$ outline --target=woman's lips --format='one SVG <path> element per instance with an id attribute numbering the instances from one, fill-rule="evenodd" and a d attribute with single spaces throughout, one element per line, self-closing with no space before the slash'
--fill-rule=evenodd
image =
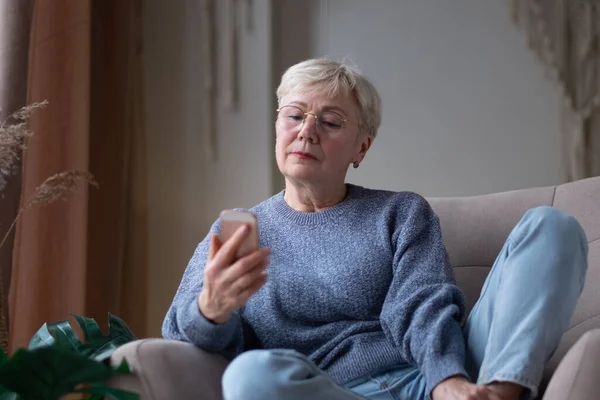
<path id="1" fill-rule="evenodd" d="M 309 153 L 301 152 L 293 152 L 290 154 L 294 155 L 299 158 L 304 159 L 311 159 L 316 160 L 316 157 Z"/>

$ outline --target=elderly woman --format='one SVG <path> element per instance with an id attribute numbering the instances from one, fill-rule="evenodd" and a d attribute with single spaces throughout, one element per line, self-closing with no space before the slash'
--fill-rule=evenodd
<path id="1" fill-rule="evenodd" d="M 512 232 L 489 274 L 479 300 L 463 327 L 464 297 L 457 287 L 442 240 L 438 219 L 424 198 L 414 193 L 373 190 L 345 183 L 348 166 L 359 167 L 375 139 L 380 122 L 380 99 L 374 87 L 363 74 L 342 63 L 314 58 L 288 68 L 277 91 L 279 106 L 276 123 L 276 160 L 286 183 L 285 190 L 251 209 L 260 223 L 260 250 L 237 260 L 235 254 L 249 231 L 244 226 L 223 244 L 219 238 L 220 222 L 215 223 L 192 257 L 163 325 L 163 337 L 194 343 L 215 366 L 224 357 L 231 361 L 221 380 L 223 397 L 228 400 L 303 399 L 333 400 L 368 399 L 471 399 L 504 400 L 536 396 L 545 361 L 551 356 L 568 324 L 581 291 L 587 267 L 586 237 L 575 219 L 549 206 L 528 211 Z M 219 381 L 213 384 L 221 392 Z"/>

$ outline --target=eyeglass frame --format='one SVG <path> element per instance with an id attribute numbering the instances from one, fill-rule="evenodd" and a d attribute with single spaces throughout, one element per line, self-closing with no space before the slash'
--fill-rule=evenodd
<path id="1" fill-rule="evenodd" d="M 308 115 L 312 115 L 315 119 L 315 124 L 318 129 L 319 125 L 320 125 L 319 120 L 320 120 L 319 115 L 323 115 L 323 111 L 317 114 L 309 112 L 305 112 L 299 107 L 295 105 L 289 104 L 290 105 L 285 105 L 276 109 L 277 115 L 275 121 L 279 120 L 279 113 L 281 109 L 288 107 L 292 107 L 298 109 L 303 115 L 303 119 L 301 124 L 299 124 L 300 129 L 302 129 Z M 340 128 L 339 132 L 341 132 L 347 123 L 357 126 L 359 126 L 359 123 L 349 120 L 345 118 L 339 113 L 335 111 L 331 110 L 327 110 L 324 112 L 330 112 L 335 114 L 342 118 L 342 125 Z"/>

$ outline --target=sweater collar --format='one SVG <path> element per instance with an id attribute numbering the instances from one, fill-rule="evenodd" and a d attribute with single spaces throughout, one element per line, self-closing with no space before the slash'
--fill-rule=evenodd
<path id="1" fill-rule="evenodd" d="M 295 210 L 288 205 L 284 198 L 285 190 L 274 196 L 274 208 L 277 214 L 299 225 L 319 225 L 336 219 L 350 210 L 355 202 L 362 187 L 350 184 L 346 184 L 347 189 L 345 198 L 337 204 L 322 211 L 312 212 L 303 212 Z"/>

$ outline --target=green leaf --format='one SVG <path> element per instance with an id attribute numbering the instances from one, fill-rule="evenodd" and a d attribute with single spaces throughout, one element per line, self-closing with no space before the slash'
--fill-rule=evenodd
<path id="1" fill-rule="evenodd" d="M 93 385 L 92 387 L 79 389 L 75 392 L 88 393 L 92 393 L 91 399 L 102 399 L 102 396 L 107 396 L 113 399 L 118 400 L 137 400 L 140 398 L 139 394 L 134 393 L 119 389 L 113 388 L 108 387 L 100 385 Z M 96 396 L 100 395 L 100 397 Z"/>
<path id="2" fill-rule="evenodd" d="M 126 360 L 124 358 L 120 365 L 113 367 L 114 372 L 117 374 L 126 374 L 131 373 L 131 370 Z"/>
<path id="3" fill-rule="evenodd" d="M 54 345 L 56 342 L 55 338 L 51 335 L 48 329 L 48 325 L 44 324 L 34 335 L 30 341 L 28 348 L 29 350 L 33 350 L 42 347 L 46 347 Z"/>
<path id="4" fill-rule="evenodd" d="M 73 392 L 76 386 L 83 384 L 98 384 L 105 381 L 115 374 L 112 368 L 103 363 L 92 360 L 63 348 L 58 345 L 48 347 L 40 347 L 34 350 L 18 349 L 10 360 L 0 367 L 0 384 L 25 398 L 48 399 L 57 399 L 61 396 Z"/>
<path id="5" fill-rule="evenodd" d="M 71 314 L 77 321 L 84 334 L 85 342 L 95 347 L 100 347 L 96 344 L 101 343 L 100 346 L 104 343 L 105 337 L 102 333 L 97 323 L 94 319 L 80 316 L 75 314 Z"/>
<path id="6" fill-rule="evenodd" d="M 126 343 L 136 340 L 136 337 L 124 321 L 118 317 L 109 313 L 109 332 L 107 336 L 103 335 L 96 321 L 93 319 L 72 314 L 80 326 L 85 336 L 85 347 L 81 348 L 81 352 L 98 361 L 103 361 L 110 357 L 116 348 Z"/>
<path id="7" fill-rule="evenodd" d="M 120 318 L 116 316 L 109 313 L 109 336 L 114 339 L 121 338 L 127 342 L 131 341 L 136 340 L 136 337 L 125 322 Z"/>
<path id="8" fill-rule="evenodd" d="M 94 349 L 93 353 L 89 356 L 91 358 L 97 361 L 103 362 L 104 361 L 108 359 L 112 354 L 112 353 L 120 346 L 109 342 L 103 346 L 99 349 Z"/>
<path id="9" fill-rule="evenodd" d="M 18 400 L 18 396 L 16 393 L 7 391 L 0 394 L 0 400 Z"/>
<path id="10" fill-rule="evenodd" d="M 13 400 L 17 399 L 17 394 L 13 392 L 9 391 L 9 390 L 2 386 L 0 386 L 0 400 Z"/>
<path id="11" fill-rule="evenodd" d="M 84 345 L 77 336 L 70 325 L 69 321 L 58 321 L 60 322 L 49 324 L 47 326 L 50 333 L 54 338 L 57 342 L 65 348 L 73 351 L 77 353 L 81 353 L 85 349 Z"/>

